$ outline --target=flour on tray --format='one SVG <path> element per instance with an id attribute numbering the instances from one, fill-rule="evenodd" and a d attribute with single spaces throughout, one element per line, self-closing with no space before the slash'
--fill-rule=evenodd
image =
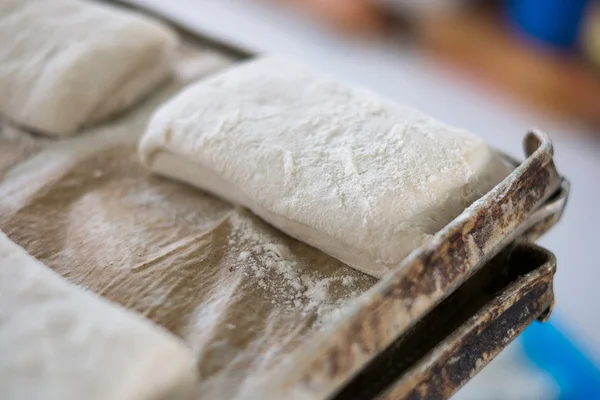
<path id="1" fill-rule="evenodd" d="M 307 270 L 299 265 L 287 245 L 270 241 L 269 235 L 257 230 L 254 221 L 241 213 L 233 213 L 230 217 L 231 230 L 228 239 L 231 246 L 245 249 L 240 251 L 235 264 L 236 269 L 241 269 L 250 282 L 254 282 L 261 288 L 271 294 L 273 304 L 278 303 L 284 305 L 287 310 L 299 312 L 305 315 L 316 314 L 316 325 L 320 326 L 327 325 L 336 320 L 340 316 L 350 300 L 355 297 L 361 292 L 356 285 L 361 278 L 357 276 L 343 275 L 330 276 Z"/>

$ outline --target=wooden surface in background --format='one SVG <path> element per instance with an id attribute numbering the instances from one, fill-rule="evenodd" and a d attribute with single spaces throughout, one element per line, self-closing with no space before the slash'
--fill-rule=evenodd
<path id="1" fill-rule="evenodd" d="M 364 35 L 385 35 L 389 30 L 391 23 L 395 23 L 394 30 L 406 33 L 407 26 L 398 26 L 400 22 L 410 21 L 409 30 L 417 34 L 418 42 L 426 53 L 434 58 L 444 66 L 465 77 L 510 95 L 518 101 L 538 109 L 550 116 L 557 117 L 581 124 L 600 127 L 600 70 L 596 70 L 578 55 L 552 50 L 518 33 L 510 27 L 506 16 L 502 14 L 497 2 L 483 2 L 477 7 L 466 8 L 459 12 L 417 16 L 411 20 L 399 17 L 392 18 L 382 10 L 376 8 L 372 0 L 267 0 L 276 3 L 281 3 L 351 36 Z"/>
<path id="2" fill-rule="evenodd" d="M 522 36 L 510 27 L 505 17 L 498 12 L 479 9 L 437 19 L 431 18 L 420 26 L 419 36 L 424 49 L 431 55 L 460 73 L 508 93 L 520 101 L 531 105 L 549 114 L 595 126 L 600 126 L 600 71 L 596 71 L 579 56 L 553 50 Z"/>

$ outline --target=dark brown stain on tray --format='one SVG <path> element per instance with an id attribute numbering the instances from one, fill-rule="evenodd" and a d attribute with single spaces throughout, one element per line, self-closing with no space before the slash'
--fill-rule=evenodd
<path id="1" fill-rule="evenodd" d="M 512 252 L 499 255 L 483 269 L 479 271 L 466 283 L 376 357 L 356 378 L 335 396 L 336 400 L 374 398 L 386 391 L 385 399 L 408 398 L 429 398 L 438 399 L 447 398 L 469 379 L 471 375 L 492 359 L 497 353 L 552 302 L 552 277 L 555 266 L 554 259 L 547 253 L 527 245 L 520 245 Z M 399 380 L 395 386 L 389 387 L 395 380 Z"/>

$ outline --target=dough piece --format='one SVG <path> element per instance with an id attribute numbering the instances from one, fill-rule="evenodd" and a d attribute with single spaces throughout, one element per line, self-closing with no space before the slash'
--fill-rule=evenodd
<path id="1" fill-rule="evenodd" d="M 195 383 L 195 367 L 191 352 L 176 339 L 136 314 L 129 312 L 71 284 L 34 259 L 0 232 L 0 392 L 4 400 L 30 399 L 71 400 L 102 400 L 189 399 L 193 394 Z"/>
<path id="2" fill-rule="evenodd" d="M 360 271 L 378 277 L 397 265 L 413 250 L 425 242 L 465 209 L 508 175 L 509 170 L 499 157 L 480 139 L 466 131 L 447 126 L 411 109 L 381 98 L 364 89 L 345 84 L 280 57 L 268 56 L 245 64 L 190 86 L 155 113 L 140 143 L 141 160 L 154 171 L 189 183 L 235 203 L 245 205 L 268 222 L 294 237 L 316 247 Z"/>
<path id="3" fill-rule="evenodd" d="M 78 0 L 1 0 L 0 5 L 0 91 L 0 112 L 16 123 L 38 132 L 57 136 L 75 133 L 81 128 L 113 116 L 134 103 L 157 87 L 171 73 L 170 57 L 178 42 L 175 33 L 158 22 L 137 14 L 110 6 Z"/>

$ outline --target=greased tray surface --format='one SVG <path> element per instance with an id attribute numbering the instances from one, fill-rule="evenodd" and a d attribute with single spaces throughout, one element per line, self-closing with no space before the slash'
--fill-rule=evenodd
<path id="1" fill-rule="evenodd" d="M 513 174 L 486 197 L 474 204 L 423 248 L 404 262 L 403 267 L 378 283 L 331 258 L 272 229 L 252 215 L 186 186 L 149 175 L 137 162 L 135 143 L 153 109 L 185 83 L 194 73 L 162 90 L 127 116 L 76 138 L 54 143 L 6 127 L 0 137 L 1 152 L 16 155 L 2 166 L 6 176 L 0 183 L 0 227 L 13 240 L 63 276 L 114 301 L 139 312 L 180 336 L 196 351 L 204 398 L 233 397 L 279 398 L 284 395 L 301 398 L 326 398 L 337 391 L 372 359 L 400 337 L 511 240 L 523 233 L 531 239 L 558 220 L 564 203 L 553 202 L 543 215 L 538 210 L 561 183 L 553 164 L 551 144 L 543 134 L 531 133 L 526 140 L 528 158 Z M 192 51 L 181 71 L 203 64 Z M 351 309 L 343 316 L 339 310 L 351 303 Z"/>

